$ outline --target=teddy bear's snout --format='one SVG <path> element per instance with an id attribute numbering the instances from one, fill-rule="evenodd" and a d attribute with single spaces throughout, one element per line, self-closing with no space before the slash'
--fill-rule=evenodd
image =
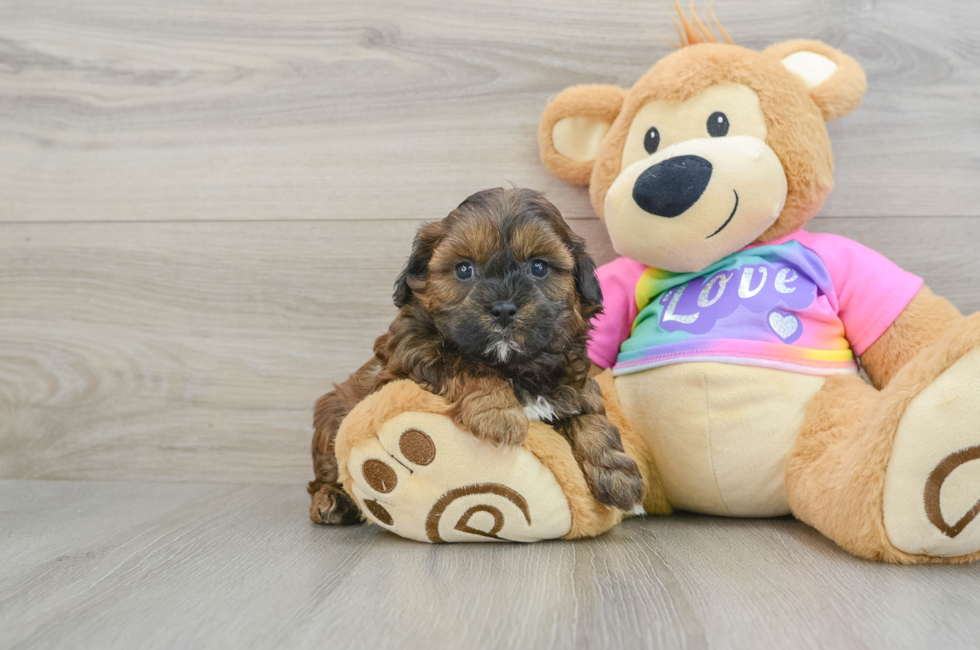
<path id="1" fill-rule="evenodd" d="M 712 164 L 705 158 L 695 155 L 679 155 L 664 160 L 648 168 L 637 177 L 632 192 L 633 200 L 644 211 L 654 215 L 669 218 L 677 217 L 685 212 L 699 200 L 709 183 L 712 173 Z"/>

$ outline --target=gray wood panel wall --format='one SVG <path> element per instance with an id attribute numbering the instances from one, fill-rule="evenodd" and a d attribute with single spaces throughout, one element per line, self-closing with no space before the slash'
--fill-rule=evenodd
<path id="1" fill-rule="evenodd" d="M 209 0 L 93 0 L 0 1 L 0 478 L 55 478 L 294 483 L 308 479 L 311 406 L 316 397 L 361 364 L 393 315 L 391 286 L 420 220 L 440 218 L 474 190 L 511 183 L 544 190 L 588 241 L 600 262 L 614 255 L 582 189 L 563 185 L 538 163 L 535 135 L 538 118 L 549 96 L 574 83 L 630 84 L 675 43 L 671 4 L 646 0 L 487 0 L 460 2 Z M 854 55 L 870 77 L 865 103 L 852 115 L 828 125 L 835 148 L 837 187 L 811 229 L 847 235 L 887 254 L 968 312 L 980 308 L 980 127 L 980 46 L 976 38 L 980 4 L 958 2 L 789 0 L 777 3 L 725 0 L 714 7 L 737 43 L 754 48 L 797 37 L 819 38 Z"/>

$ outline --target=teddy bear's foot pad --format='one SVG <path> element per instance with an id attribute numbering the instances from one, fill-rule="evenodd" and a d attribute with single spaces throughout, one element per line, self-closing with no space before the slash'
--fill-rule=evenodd
<path id="1" fill-rule="evenodd" d="M 899 425 L 885 479 L 884 498 L 884 524 L 891 542 L 895 547 L 910 554 L 949 557 L 965 556 L 980 551 L 980 383 L 980 350 L 975 350 L 960 358 L 910 402 Z"/>
<path id="2" fill-rule="evenodd" d="M 469 433 L 456 428 L 449 417 L 426 412 L 404 412 L 385 422 L 376 436 L 350 450 L 347 467 L 353 481 L 351 493 L 369 520 L 401 536 L 424 542 L 527 541 L 560 538 L 571 529 L 571 512 L 566 498 L 554 475 L 530 452 L 523 448 L 496 448 L 480 442 Z"/>

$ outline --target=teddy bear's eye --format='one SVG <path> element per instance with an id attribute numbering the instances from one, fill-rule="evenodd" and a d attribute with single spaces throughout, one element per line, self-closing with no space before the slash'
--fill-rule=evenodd
<path id="1" fill-rule="evenodd" d="M 660 143 L 660 135 L 658 129 L 655 127 L 651 127 L 647 132 L 644 139 L 644 146 L 647 153 L 652 154 L 656 152 Z"/>
<path id="2" fill-rule="evenodd" d="M 720 137 L 724 136 L 728 133 L 730 126 L 727 116 L 722 112 L 714 112 L 709 117 L 707 121 L 707 129 L 710 136 L 715 137 Z"/>

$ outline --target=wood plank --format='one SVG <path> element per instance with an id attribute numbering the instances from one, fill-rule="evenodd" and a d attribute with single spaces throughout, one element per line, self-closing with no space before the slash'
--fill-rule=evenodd
<path id="1" fill-rule="evenodd" d="M 305 518 L 306 495 L 300 486 L 237 486 L 8 481 L 0 483 L 0 648 L 59 647 L 125 648 L 354 647 L 397 648 L 601 647 L 754 648 L 974 648 L 980 631 L 979 565 L 904 567 L 873 564 L 852 558 L 807 526 L 790 519 L 744 520 L 681 515 L 630 521 L 599 539 L 568 543 L 427 546 L 397 538 L 375 527 L 328 528 L 311 525 Z"/>
<path id="2" fill-rule="evenodd" d="M 538 161 L 535 140 L 537 120 L 549 96 L 579 82 L 630 85 L 675 42 L 670 3 L 582 0 L 443 2 L 382 0 L 205 1 L 147 0 L 136 4 L 111 1 L 36 0 L 0 3 L 0 197 L 0 221 L 415 219 L 444 213 L 472 191 L 509 182 L 549 191 L 575 218 L 593 215 L 583 192 L 551 178 Z M 800 0 L 763 4 L 750 0 L 727 0 L 717 11 L 739 43 L 757 49 L 780 40 L 802 37 L 820 38 L 851 53 L 866 67 L 871 85 L 864 104 L 854 115 L 830 125 L 837 160 L 837 188 L 824 209 L 825 216 L 977 216 L 980 137 L 974 118 L 980 99 L 980 46 L 972 28 L 980 19 L 980 4 L 943 0 L 927 3 L 905 0 L 827 5 L 823 0 Z"/>
<path id="3" fill-rule="evenodd" d="M 277 223 L 252 224 L 90 224 L 6 225 L 0 238 L 3 275 L 0 286 L 0 476 L 30 477 L 149 478 L 293 482 L 307 478 L 312 401 L 370 357 L 372 343 L 394 317 L 390 287 L 409 250 L 415 222 Z"/>
<path id="4" fill-rule="evenodd" d="M 0 383 L 0 478 L 62 478 L 295 483 L 308 478 L 311 408 L 316 398 L 370 357 L 371 344 L 394 317 L 390 288 L 409 250 L 416 221 L 370 222 L 154 223 L 0 224 Z M 925 276 L 930 285 L 968 314 L 980 308 L 980 260 L 966 243 L 980 240 L 980 218 L 908 219 L 818 219 L 814 229 L 836 232 L 875 247 L 909 270 Z M 600 221 L 579 220 L 572 225 L 585 234 L 601 262 L 613 255 Z"/>

